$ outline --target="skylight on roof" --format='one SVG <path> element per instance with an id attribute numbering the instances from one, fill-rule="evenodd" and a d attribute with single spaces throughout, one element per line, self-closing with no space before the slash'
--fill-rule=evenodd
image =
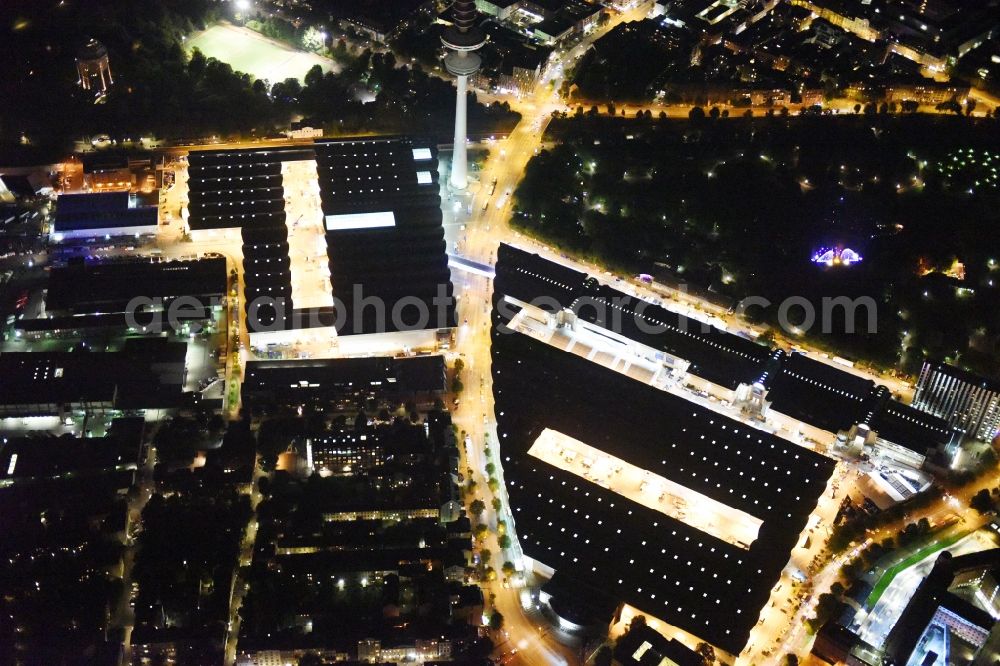
<path id="1" fill-rule="evenodd" d="M 648 641 L 643 641 L 639 648 L 633 653 L 632 658 L 637 662 L 641 661 L 642 658 L 645 653 L 653 647 Z"/>
<path id="2" fill-rule="evenodd" d="M 432 177 L 430 171 L 417 171 L 417 180 L 418 184 L 428 184 L 432 183 Z"/>
<path id="3" fill-rule="evenodd" d="M 746 549 L 757 539 L 762 520 L 652 472 L 639 467 L 555 430 L 545 428 L 529 449 L 528 454 L 533 457 L 609 490 L 626 499 L 668 516 L 730 544 Z"/>
<path id="4" fill-rule="evenodd" d="M 432 156 L 431 152 L 429 148 L 412 148 L 413 159 L 416 161 L 427 160 L 431 160 Z"/>
<path id="5" fill-rule="evenodd" d="M 393 212 L 389 211 L 378 212 L 334 215 L 325 215 L 325 226 L 328 231 L 334 231 L 364 229 L 395 227 L 395 218 Z"/>

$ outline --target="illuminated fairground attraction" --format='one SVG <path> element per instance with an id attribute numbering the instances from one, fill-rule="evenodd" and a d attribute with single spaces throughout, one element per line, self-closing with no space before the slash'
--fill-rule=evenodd
<path id="1" fill-rule="evenodd" d="M 863 260 L 862 256 L 850 248 L 841 248 L 821 248 L 812 255 L 811 262 L 819 264 L 823 264 L 827 266 L 850 266 L 859 263 Z"/>
<path id="2" fill-rule="evenodd" d="M 456 76 L 456 86 L 457 90 L 454 135 L 454 149 L 450 183 L 453 188 L 461 190 L 466 188 L 468 183 L 467 172 L 466 130 L 467 122 L 467 78 L 480 70 L 481 58 L 474 52 L 482 47 L 486 41 L 485 35 L 476 25 L 476 15 L 475 2 L 471 0 L 457 0 L 452 4 L 453 24 L 442 34 L 442 44 L 452 51 L 446 56 L 444 63 L 449 73 Z"/>

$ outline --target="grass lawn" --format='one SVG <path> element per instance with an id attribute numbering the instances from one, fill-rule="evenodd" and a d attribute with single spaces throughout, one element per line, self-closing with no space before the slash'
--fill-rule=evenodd
<path id="1" fill-rule="evenodd" d="M 936 552 L 949 547 L 970 533 L 963 531 L 939 541 L 929 544 L 887 570 L 874 587 L 866 605 L 869 610 L 873 608 L 892 581 L 898 574 Z"/>
<path id="2" fill-rule="evenodd" d="M 258 79 L 265 79 L 272 83 L 289 78 L 303 79 L 308 70 L 318 63 L 326 72 L 339 69 L 334 61 L 309 52 L 298 50 L 265 37 L 249 29 L 225 23 L 220 23 L 194 35 L 185 42 L 188 53 L 197 47 L 205 56 L 228 63 L 236 70 L 248 73 Z"/>

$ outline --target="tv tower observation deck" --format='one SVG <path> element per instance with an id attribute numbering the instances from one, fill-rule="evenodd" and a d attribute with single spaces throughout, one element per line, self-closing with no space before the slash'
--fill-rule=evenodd
<path id="1" fill-rule="evenodd" d="M 486 37 L 476 24 L 477 13 L 474 0 L 455 0 L 452 6 L 453 23 L 441 37 L 443 45 L 451 51 L 445 58 L 444 62 L 448 72 L 456 77 L 457 90 L 454 135 L 454 147 L 450 183 L 454 189 L 463 190 L 468 185 L 466 140 L 467 136 L 467 94 L 468 78 L 479 70 L 482 61 L 475 52 L 485 44 Z"/>

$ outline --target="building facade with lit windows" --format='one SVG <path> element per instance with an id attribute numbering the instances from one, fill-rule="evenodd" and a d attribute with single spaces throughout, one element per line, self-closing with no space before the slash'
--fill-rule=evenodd
<path id="1" fill-rule="evenodd" d="M 419 640 L 406 644 L 383 644 L 381 640 L 369 639 L 358 643 L 358 659 L 363 662 L 370 663 L 389 663 L 420 662 L 440 660 L 448 660 L 451 656 L 451 641 L 439 640 Z"/>
<path id="2" fill-rule="evenodd" d="M 380 443 L 380 437 L 377 431 L 359 433 L 353 430 L 307 439 L 305 443 L 307 454 L 307 467 L 322 476 L 340 475 L 349 476 L 366 473 L 373 468 L 381 466 L 382 462 L 383 450 Z"/>
<path id="3" fill-rule="evenodd" d="M 997 622 L 996 587 L 995 571 L 1000 564 L 1000 549 L 993 549 L 955 557 L 947 550 L 938 555 L 931 570 L 910 597 L 900 617 L 890 631 L 883 646 L 887 663 L 904 666 L 940 663 L 957 664 L 962 663 L 991 664 L 1000 658 L 1000 626 Z"/>
<path id="4" fill-rule="evenodd" d="M 927 84 L 894 84 L 886 86 L 885 95 L 886 101 L 891 102 L 915 101 L 919 104 L 931 106 L 957 99 L 960 103 L 968 97 L 970 90 L 970 86 L 959 86 L 948 84 L 925 83 Z"/>
<path id="5" fill-rule="evenodd" d="M 128 156 L 121 154 L 106 154 L 102 152 L 83 155 L 84 187 L 91 192 L 126 191 L 131 190 L 135 184 L 135 177 L 132 170 L 133 163 Z M 135 159 L 136 167 L 149 167 L 149 161 L 145 159 Z"/>
<path id="6" fill-rule="evenodd" d="M 807 8 L 816 16 L 845 31 L 871 42 L 885 40 L 890 51 L 928 68 L 931 72 L 940 72 L 953 65 L 968 52 L 996 35 L 995 7 L 988 3 L 963 3 L 950 0 L 922 0 L 918 2 L 887 0 L 880 2 L 845 2 L 841 0 L 791 0 L 791 4 Z"/>
<path id="7" fill-rule="evenodd" d="M 476 0 L 476 9 L 483 14 L 494 17 L 500 20 L 509 20 L 515 11 L 521 7 L 521 0 Z"/>
<path id="8" fill-rule="evenodd" d="M 952 365 L 928 360 L 924 364 L 919 375 L 913 407 L 946 420 L 948 424 L 963 431 L 966 435 L 990 443 L 1000 430 L 1000 382 L 979 376 Z"/>

